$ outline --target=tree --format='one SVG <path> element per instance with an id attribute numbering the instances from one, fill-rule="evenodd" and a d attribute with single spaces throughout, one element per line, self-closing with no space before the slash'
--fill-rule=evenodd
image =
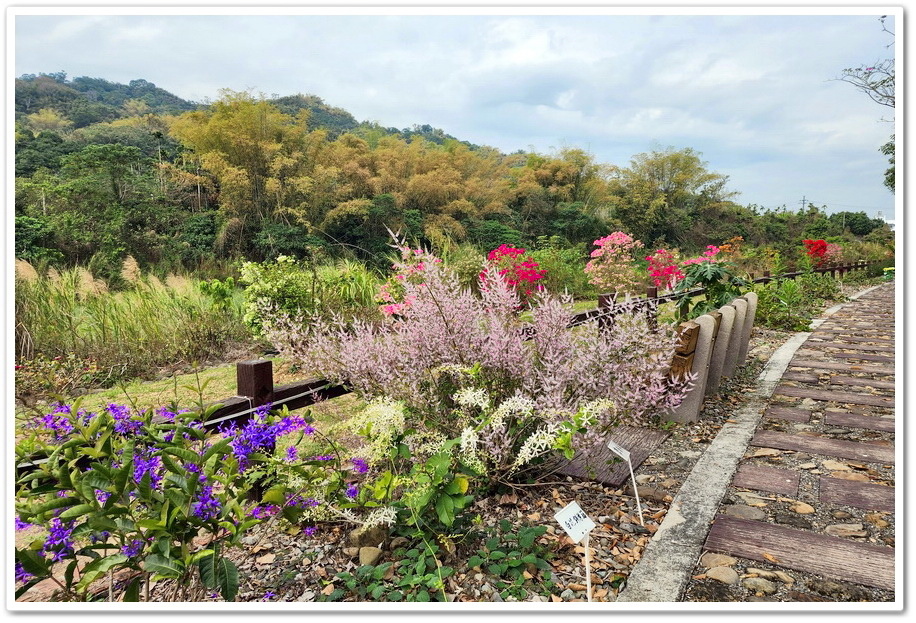
<path id="1" fill-rule="evenodd" d="M 881 153 L 889 157 L 889 162 L 891 166 L 886 170 L 884 182 L 885 186 L 893 193 L 895 189 L 895 137 L 896 136 L 892 135 L 890 141 L 880 148 Z"/>

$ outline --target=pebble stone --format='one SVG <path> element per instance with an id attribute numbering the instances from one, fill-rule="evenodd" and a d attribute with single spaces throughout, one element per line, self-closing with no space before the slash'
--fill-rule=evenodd
<path id="1" fill-rule="evenodd" d="M 729 585 L 736 584 L 740 578 L 738 573 L 730 567 L 726 566 L 716 566 L 709 569 L 706 573 L 707 577 Z"/>
<path id="2" fill-rule="evenodd" d="M 776 584 L 764 578 L 756 577 L 758 578 L 745 578 L 742 583 L 747 588 L 755 592 L 759 592 L 766 595 L 770 595 L 776 592 L 777 588 Z"/>
<path id="3" fill-rule="evenodd" d="M 727 515 L 743 519 L 754 520 L 762 520 L 766 518 L 766 513 L 759 509 L 744 505 L 739 505 L 730 505 L 725 507 L 724 511 Z"/>
<path id="4" fill-rule="evenodd" d="M 700 557 L 700 564 L 708 569 L 721 566 L 732 566 L 737 563 L 737 559 L 727 555 L 709 552 Z"/>

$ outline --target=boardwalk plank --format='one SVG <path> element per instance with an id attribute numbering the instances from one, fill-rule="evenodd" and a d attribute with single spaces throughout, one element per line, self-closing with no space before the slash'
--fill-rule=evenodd
<path id="1" fill-rule="evenodd" d="M 705 547 L 708 551 L 727 554 L 765 563 L 777 558 L 780 566 L 839 580 L 890 590 L 895 590 L 895 560 L 894 549 L 865 543 L 854 542 L 838 537 L 827 536 L 759 521 L 741 519 L 720 514 L 715 519 L 710 530 Z"/>
<path id="2" fill-rule="evenodd" d="M 779 419 L 783 419 L 796 422 L 806 422 L 810 421 L 811 415 L 811 411 L 797 408 L 776 406 L 771 406 L 765 411 L 764 416 L 768 418 Z"/>
<path id="3" fill-rule="evenodd" d="M 892 407 L 895 402 L 893 397 L 877 396 L 848 392 L 828 391 L 821 388 L 809 388 L 785 386 L 781 385 L 776 388 L 774 393 L 779 395 L 811 399 L 821 401 L 845 403 L 886 407 Z"/>
<path id="4" fill-rule="evenodd" d="M 819 480 L 819 500 L 824 502 L 850 506 L 865 510 L 895 512 L 895 488 L 876 484 L 860 482 L 821 476 Z"/>
<path id="5" fill-rule="evenodd" d="M 744 464 L 739 467 L 731 484 L 736 487 L 751 489 L 794 497 L 797 497 L 800 476 L 798 472 L 791 470 L 761 465 Z"/>
<path id="6" fill-rule="evenodd" d="M 882 432 L 895 432 L 895 419 L 882 417 L 827 410 L 824 414 L 824 423 L 831 426 L 839 426 L 863 429 Z"/>
<path id="7" fill-rule="evenodd" d="M 859 442 L 833 439 L 817 435 L 799 435 L 777 431 L 757 431 L 751 441 L 751 445 L 758 447 L 766 447 L 855 460 L 871 463 L 893 464 L 895 460 L 894 446 L 867 442 Z"/>
<path id="8" fill-rule="evenodd" d="M 790 362 L 790 367 L 797 368 L 806 368 L 824 370 L 830 370 L 847 371 L 854 370 L 858 372 L 877 375 L 887 375 L 892 376 L 896 373 L 894 367 L 863 364 L 864 365 L 854 365 L 844 362 L 832 362 L 802 357 L 797 357 Z"/>

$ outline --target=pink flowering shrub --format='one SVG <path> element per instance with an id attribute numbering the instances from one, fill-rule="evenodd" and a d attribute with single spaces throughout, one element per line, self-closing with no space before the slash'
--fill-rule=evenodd
<path id="1" fill-rule="evenodd" d="M 441 259 L 425 252 L 421 249 L 411 249 L 403 245 L 399 249 L 402 260 L 391 265 L 397 272 L 381 285 L 375 299 L 380 303 L 379 309 L 386 316 L 393 316 L 400 313 L 414 302 L 414 297 L 405 292 L 405 283 L 423 284 L 426 267 L 430 263 L 442 263 Z"/>
<path id="2" fill-rule="evenodd" d="M 674 253 L 663 249 L 658 249 L 654 254 L 650 255 L 645 258 L 648 263 L 647 269 L 656 287 L 666 289 L 673 289 L 679 280 L 684 278 L 684 274 L 678 267 L 677 259 Z"/>
<path id="3" fill-rule="evenodd" d="M 487 265 L 479 275 L 481 287 L 485 288 L 492 279 L 494 273 L 515 289 L 523 301 L 527 302 L 534 293 L 542 291 L 544 286 L 535 283 L 547 276 L 547 271 L 539 268 L 539 264 L 533 260 L 524 248 L 516 248 L 503 244 L 496 249 L 490 251 L 487 257 Z"/>
<path id="4" fill-rule="evenodd" d="M 518 292 L 504 279 L 491 279 L 479 297 L 463 286 L 448 268 L 424 253 L 417 256 L 425 264 L 423 284 L 403 279 L 404 297 L 412 302 L 401 309 L 394 321 L 380 325 L 358 320 L 350 325 L 319 320 L 308 323 L 278 316 L 271 325 L 271 340 L 283 354 L 303 367 L 336 383 L 345 383 L 366 400 L 385 398 L 402 402 L 405 407 L 405 429 L 424 430 L 454 438 L 475 422 L 455 416 L 455 393 L 474 388 L 485 391 L 494 406 L 519 395 L 532 401 L 534 410 L 546 424 L 561 425 L 589 401 L 610 400 L 615 408 L 601 412 L 592 427 L 602 431 L 621 422 L 640 424 L 680 403 L 687 386 L 686 380 L 672 381 L 667 372 L 678 339 L 670 328 L 652 329 L 642 316 L 620 317 L 613 327 L 602 331 L 595 322 L 571 330 L 566 327 L 571 311 L 569 301 L 545 293 L 535 299 L 530 323 L 520 319 L 516 311 L 520 303 Z"/>
<path id="5" fill-rule="evenodd" d="M 633 255 L 636 249 L 643 247 L 642 241 L 634 240 L 629 234 L 619 231 L 594 241 L 597 248 L 590 253 L 591 257 L 584 270 L 589 276 L 589 282 L 601 289 L 614 292 L 629 291 L 637 287 L 639 283 L 636 273 Z"/>
<path id="6" fill-rule="evenodd" d="M 844 257 L 843 248 L 841 245 L 834 243 L 827 243 L 822 259 L 822 265 L 827 266 L 836 266 L 842 264 Z"/>
<path id="7" fill-rule="evenodd" d="M 706 262 L 717 262 L 718 260 L 717 256 L 720 252 L 720 248 L 714 245 L 707 245 L 706 249 L 702 255 L 698 257 L 685 260 L 681 262 L 681 266 L 684 267 L 695 264 L 698 264 Z"/>

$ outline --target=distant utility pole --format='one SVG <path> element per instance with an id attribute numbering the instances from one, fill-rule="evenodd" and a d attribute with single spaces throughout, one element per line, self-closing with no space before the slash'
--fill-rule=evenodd
<path id="1" fill-rule="evenodd" d="M 803 194 L 803 197 L 801 201 L 800 199 L 800 203 L 802 207 L 802 211 L 803 210 L 805 209 L 807 205 L 805 196 Z"/>

